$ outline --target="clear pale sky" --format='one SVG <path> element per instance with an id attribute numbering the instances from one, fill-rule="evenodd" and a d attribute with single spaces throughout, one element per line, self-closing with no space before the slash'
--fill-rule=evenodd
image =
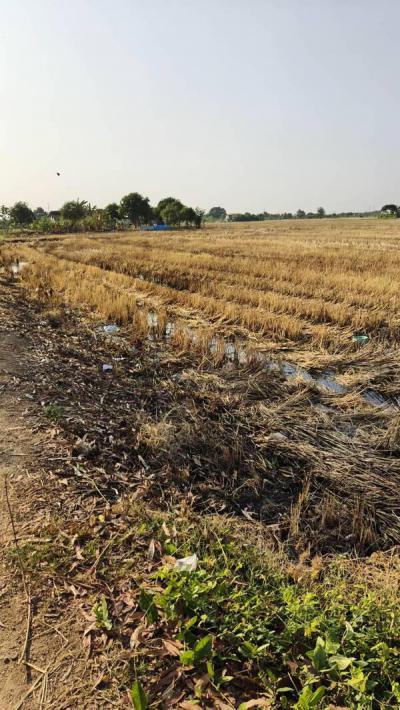
<path id="1" fill-rule="evenodd" d="M 230 211 L 315 210 L 320 204 L 330 211 L 374 209 L 386 202 L 400 203 L 400 2 L 396 0 L 0 0 L 0 204 L 10 204 L 21 198 L 33 207 L 58 208 L 65 200 L 79 197 L 101 206 L 133 190 L 147 195 L 153 204 L 169 194 L 206 209 L 220 204 Z"/>

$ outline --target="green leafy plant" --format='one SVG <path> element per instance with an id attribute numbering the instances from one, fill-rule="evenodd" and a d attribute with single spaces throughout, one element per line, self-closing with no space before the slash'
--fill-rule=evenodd
<path id="1" fill-rule="evenodd" d="M 165 589 L 152 597 L 149 591 L 141 608 L 148 610 L 155 602 L 160 615 L 175 625 L 177 638 L 186 645 L 179 658 L 183 665 L 200 669 L 204 662 L 215 687 L 220 687 L 225 677 L 234 678 L 234 668 L 246 665 L 246 672 L 253 677 L 285 708 L 295 707 L 300 710 L 322 707 L 331 703 L 356 708 L 392 707 L 400 690 L 396 685 L 400 666 L 397 636 L 400 632 L 400 621 L 393 602 L 385 597 L 377 598 L 365 586 L 349 584 L 334 564 L 326 570 L 323 584 L 317 581 L 293 582 L 275 564 L 261 564 L 247 547 L 232 541 L 219 539 L 217 544 L 197 539 L 187 539 L 187 551 L 196 549 L 201 562 L 197 570 L 182 576 L 172 567 L 161 568 L 156 576 Z"/>
<path id="2" fill-rule="evenodd" d="M 58 423 L 60 420 L 63 414 L 62 409 L 58 404 L 54 403 L 51 403 L 44 408 L 44 413 L 47 418 L 52 421 L 56 423 Z"/>
<path id="3" fill-rule="evenodd" d="M 139 605 L 142 610 L 146 613 L 147 618 L 150 623 L 155 623 L 159 617 L 157 609 L 154 600 L 154 596 L 143 589 L 141 589 L 139 599 Z"/>
<path id="4" fill-rule="evenodd" d="M 300 694 L 297 703 L 293 706 L 297 710 L 309 710 L 320 707 L 320 704 L 326 692 L 326 688 L 322 686 L 318 687 L 315 691 L 309 686 L 305 686 Z"/>
<path id="5" fill-rule="evenodd" d="M 110 618 L 107 603 L 105 596 L 103 596 L 100 602 L 94 605 L 93 609 L 96 619 L 96 624 L 100 629 L 104 629 L 108 631 L 112 630 L 112 622 Z"/>
<path id="6" fill-rule="evenodd" d="M 146 710 L 149 706 L 148 699 L 146 694 L 139 680 L 137 678 L 132 685 L 131 692 L 131 697 L 135 710 Z"/>
<path id="7" fill-rule="evenodd" d="M 197 641 L 193 649 L 187 650 L 182 652 L 180 657 L 181 661 L 184 665 L 197 665 L 204 661 L 209 661 L 212 657 L 213 652 L 212 643 L 212 636 L 206 636 Z"/>

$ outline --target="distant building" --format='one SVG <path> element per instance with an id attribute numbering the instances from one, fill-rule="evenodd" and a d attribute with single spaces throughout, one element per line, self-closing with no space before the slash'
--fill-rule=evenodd
<path id="1" fill-rule="evenodd" d="M 53 221 L 56 221 L 60 219 L 61 215 L 61 211 L 59 210 L 53 210 L 48 213 L 48 217 Z"/>

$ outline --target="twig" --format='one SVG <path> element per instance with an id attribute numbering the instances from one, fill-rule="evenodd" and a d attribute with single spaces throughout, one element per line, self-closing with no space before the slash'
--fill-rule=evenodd
<path id="1" fill-rule="evenodd" d="M 25 594 L 28 608 L 26 631 L 23 649 L 19 658 L 19 663 L 23 662 L 27 663 L 27 652 L 31 628 L 32 616 L 32 600 L 29 586 L 26 581 L 25 572 L 21 552 L 19 545 L 14 518 L 9 497 L 8 482 L 8 476 L 7 472 L 4 479 L 5 495 L 6 501 L 10 519 L 13 534 L 14 542 L 17 551 L 21 574 Z"/>
<path id="2" fill-rule="evenodd" d="M 49 631 L 41 633 L 40 636 L 45 636 L 43 635 L 53 633 L 55 632 L 65 641 L 67 645 L 69 644 L 69 640 L 68 639 L 57 627 L 53 626 L 50 625 L 45 622 L 44 623 L 49 627 Z"/>
<path id="3" fill-rule="evenodd" d="M 40 706 L 40 710 L 42 710 L 45 706 L 45 702 L 48 689 L 48 673 L 46 672 L 43 677 L 43 680 L 40 693 L 40 700 L 39 698 Z"/>
<path id="4" fill-rule="evenodd" d="M 14 541 L 18 556 L 21 574 L 25 593 L 28 599 L 28 591 L 26 582 L 25 573 L 22 557 L 18 541 L 14 519 L 11 506 L 9 497 L 8 484 L 8 474 L 6 473 L 4 480 L 5 496 L 10 519 L 13 535 Z"/>
<path id="5" fill-rule="evenodd" d="M 47 673 L 47 670 L 41 668 L 27 661 L 24 663 L 32 669 L 43 674 Z"/>
<path id="6" fill-rule="evenodd" d="M 24 645 L 18 662 L 20 663 L 24 662 L 26 665 L 30 665 L 27 661 L 27 652 L 29 641 L 31 628 L 32 616 L 32 601 L 30 592 L 30 588 L 27 593 L 28 595 L 27 601 L 28 605 L 28 610 L 26 630 Z"/>

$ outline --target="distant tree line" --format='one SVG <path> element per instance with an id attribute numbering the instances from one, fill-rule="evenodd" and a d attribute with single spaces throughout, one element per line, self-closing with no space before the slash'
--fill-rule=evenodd
<path id="1" fill-rule="evenodd" d="M 178 199 L 171 197 L 164 198 L 155 206 L 150 205 L 149 199 L 136 192 L 125 195 L 118 203 L 111 203 L 103 208 L 99 208 L 84 200 L 79 199 L 68 201 L 58 210 L 47 211 L 40 207 L 32 210 L 26 202 L 18 201 L 12 207 L 0 206 L 0 229 L 25 229 L 41 233 L 59 233 L 71 231 L 108 231 L 128 229 L 132 227 L 155 228 L 162 225 L 177 228 L 201 227 L 203 219 L 207 222 L 251 222 L 269 220 L 308 219 L 351 217 L 400 217 L 400 206 L 389 204 L 383 206 L 380 211 L 327 213 L 323 207 L 319 207 L 314 213 L 299 209 L 295 212 L 270 213 L 266 211 L 259 213 L 227 213 L 226 209 L 220 206 L 212 207 L 206 215 L 203 210 L 186 206 Z"/>
<path id="2" fill-rule="evenodd" d="M 348 217 L 358 217 L 377 216 L 380 211 L 366 212 L 351 212 L 327 213 L 323 207 L 318 207 L 315 212 L 307 212 L 299 208 L 295 213 L 290 212 L 272 213 L 265 211 L 261 213 L 252 213 L 248 212 L 240 213 L 232 213 L 228 214 L 224 208 L 220 207 L 212 207 L 205 216 L 205 221 L 210 222 L 220 221 L 239 222 L 251 222 L 269 220 L 296 219 L 317 219 L 325 217 L 333 218 Z M 390 205 L 386 208 L 393 207 L 397 210 L 396 206 Z M 400 206 L 398 210 L 400 216 Z"/>
<path id="3" fill-rule="evenodd" d="M 262 213 L 254 214 L 248 212 L 244 213 L 233 213 L 228 216 L 229 221 L 257 221 L 283 219 L 291 219 L 295 218 L 299 219 L 306 218 L 308 219 L 313 218 L 321 218 L 327 216 L 324 207 L 320 207 L 314 212 L 306 212 L 299 208 L 296 213 L 289 212 L 277 213 L 270 213 L 266 211 Z"/>
<path id="4" fill-rule="evenodd" d="M 79 199 L 68 201 L 58 210 L 46 211 L 41 207 L 32 210 L 26 202 L 19 201 L 9 208 L 3 204 L 0 208 L 0 229 L 12 228 L 27 229 L 41 233 L 77 231 L 103 231 L 128 229 L 133 226 L 137 228 L 143 227 L 154 228 L 158 225 L 187 228 L 191 227 L 200 228 L 204 214 L 203 210 L 186 206 L 178 199 L 171 197 L 164 198 L 155 206 L 151 206 L 149 199 L 136 192 L 125 195 L 119 203 L 111 203 L 102 209 L 92 205 L 85 200 Z"/>

